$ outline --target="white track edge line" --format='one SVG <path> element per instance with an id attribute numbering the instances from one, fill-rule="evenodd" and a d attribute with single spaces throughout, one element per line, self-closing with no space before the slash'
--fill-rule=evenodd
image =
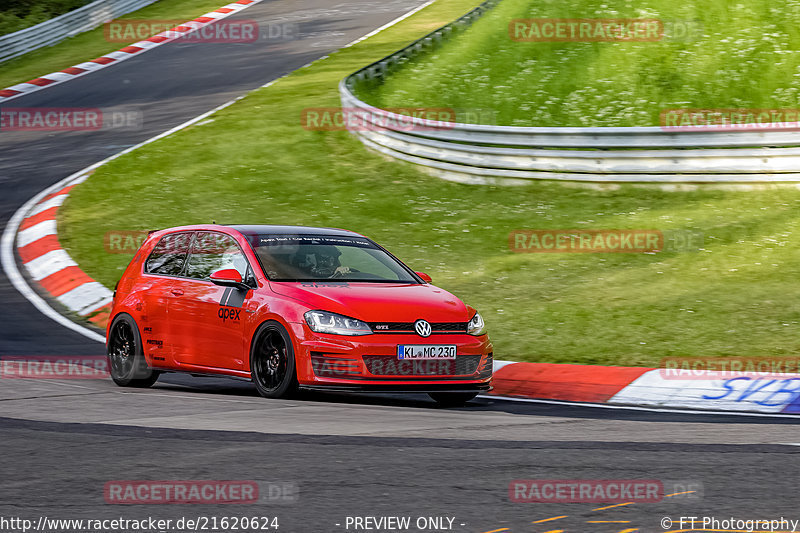
<path id="1" fill-rule="evenodd" d="M 583 402 L 574 402 L 558 400 L 552 400 L 521 398 L 487 394 L 482 394 L 478 396 L 485 399 L 491 399 L 516 402 L 535 403 L 567 406 L 639 411 L 666 413 L 727 416 L 760 417 L 781 418 L 795 418 L 800 419 L 800 415 L 773 413 L 763 413 L 751 412 L 698 410 L 662 408 L 621 405 L 589 403 Z"/>
<path id="2" fill-rule="evenodd" d="M 0 244 L 0 262 L 4 271 L 14 287 L 43 314 L 58 323 L 92 340 L 105 343 L 106 337 L 63 316 L 54 309 L 29 286 L 17 267 L 14 255 L 14 245 L 18 228 L 28 212 L 47 195 L 64 187 L 71 181 L 82 182 L 88 173 L 113 160 L 132 151 L 176 132 L 204 119 L 210 115 L 231 105 L 246 95 L 242 95 L 158 135 L 126 149 L 70 175 L 42 191 L 29 200 L 12 215 L 4 230 Z M 349 47 L 407 18 L 435 1 L 431 0 L 345 46 Z M 279 80 L 274 80 L 264 85 L 265 87 Z M 257 4 L 259 1 L 245 7 Z"/>
<path id="3" fill-rule="evenodd" d="M 341 48 L 348 48 L 362 41 L 367 39 L 413 15 L 432 4 L 437 0 L 430 0 L 382 26 L 351 42 Z"/>
<path id="4" fill-rule="evenodd" d="M 378 28 L 361 37 L 354 40 L 341 47 L 340 49 L 348 48 L 398 23 L 437 1 L 435 0 L 430 0 L 401 16 Z M 316 63 L 324 60 L 330 57 L 330 54 L 326 54 L 310 61 L 295 70 L 301 70 L 311 66 Z M 268 87 L 284 78 L 288 77 L 293 72 L 290 72 L 279 77 L 261 86 L 263 88 Z"/>

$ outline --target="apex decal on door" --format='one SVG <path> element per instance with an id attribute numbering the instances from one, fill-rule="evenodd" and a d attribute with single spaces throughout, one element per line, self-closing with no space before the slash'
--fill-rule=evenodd
<path id="1" fill-rule="evenodd" d="M 221 307 L 218 312 L 218 317 L 222 319 L 223 323 L 227 320 L 239 321 L 240 317 L 239 316 L 241 309 L 237 309 Z"/>
<path id="2" fill-rule="evenodd" d="M 236 321 L 240 321 L 240 312 L 247 292 L 231 287 L 225 289 L 220 301 L 220 308 L 218 311 L 218 317 L 222 319 L 223 323 L 229 320 Z"/>

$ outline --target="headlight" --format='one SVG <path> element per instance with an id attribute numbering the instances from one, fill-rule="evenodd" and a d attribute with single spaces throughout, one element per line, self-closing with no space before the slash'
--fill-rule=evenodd
<path id="1" fill-rule="evenodd" d="M 485 334 L 486 330 L 484 321 L 478 312 L 469 322 L 467 326 L 467 332 L 468 334 L 477 336 Z"/>
<path id="2" fill-rule="evenodd" d="M 322 311 L 309 311 L 304 314 L 305 321 L 313 332 L 324 333 L 353 336 L 373 334 L 368 324 L 360 320 L 333 313 Z"/>

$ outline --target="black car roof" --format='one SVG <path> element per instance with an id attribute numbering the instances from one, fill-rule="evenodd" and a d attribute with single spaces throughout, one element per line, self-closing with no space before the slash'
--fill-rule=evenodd
<path id="1" fill-rule="evenodd" d="M 331 228 L 325 228 L 301 226 L 273 225 L 227 225 L 227 227 L 234 229 L 247 236 L 266 234 L 279 235 L 321 235 L 344 236 L 362 236 L 357 233 L 347 230 Z"/>

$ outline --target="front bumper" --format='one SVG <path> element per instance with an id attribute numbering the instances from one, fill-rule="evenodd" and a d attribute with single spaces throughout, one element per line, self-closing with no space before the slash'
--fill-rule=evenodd
<path id="1" fill-rule="evenodd" d="M 470 392 L 490 390 L 493 361 L 492 345 L 486 335 L 477 337 L 461 333 L 438 334 L 425 338 L 412 334 L 378 334 L 350 337 L 314 333 L 304 324 L 293 325 L 296 344 L 297 375 L 300 386 L 307 389 L 409 392 L 459 391 Z M 397 360 L 397 347 L 401 344 L 456 344 L 456 360 L 427 360 L 419 361 Z"/>
<path id="2" fill-rule="evenodd" d="M 326 384 L 320 383 L 316 384 L 300 385 L 301 389 L 314 391 L 337 392 L 385 393 L 419 393 L 442 392 L 470 393 L 477 392 L 486 392 L 491 390 L 492 388 L 489 382 L 483 383 L 450 383 L 446 384 L 424 383 L 398 384 L 393 383 L 369 384 Z"/>

